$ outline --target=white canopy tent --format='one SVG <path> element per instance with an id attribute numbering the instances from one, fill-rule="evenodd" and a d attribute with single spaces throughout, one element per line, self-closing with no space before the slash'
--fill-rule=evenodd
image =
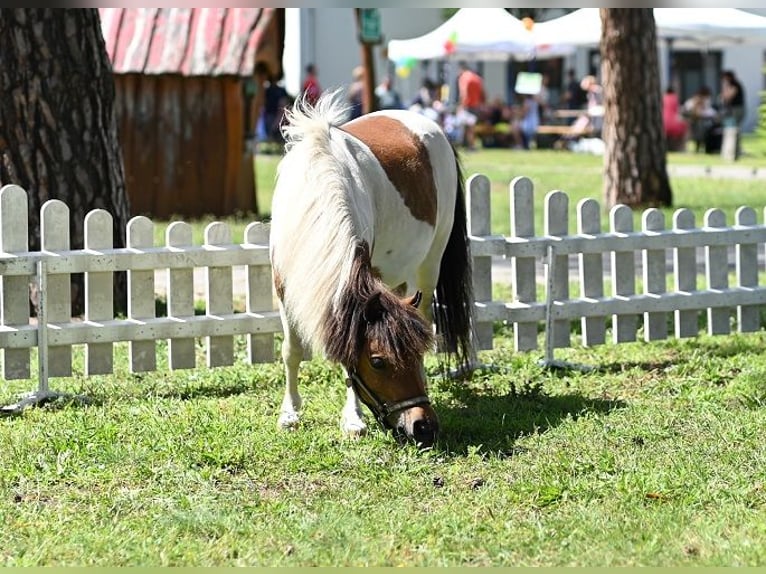
<path id="1" fill-rule="evenodd" d="M 675 48 L 700 49 L 741 44 L 766 45 L 766 17 L 733 8 L 655 8 L 654 13 L 658 39 L 671 40 Z M 535 44 L 539 46 L 574 45 L 599 45 L 601 30 L 601 21 L 598 8 L 583 8 L 555 19 L 535 24 L 533 30 Z"/>
<path id="2" fill-rule="evenodd" d="M 388 59 L 398 63 L 410 60 L 422 60 L 453 57 L 475 60 L 506 60 L 512 57 L 519 59 L 560 56 L 574 51 L 574 46 L 566 46 L 560 43 L 549 50 L 542 46 L 537 54 L 533 36 L 523 22 L 501 8 L 461 8 L 452 17 L 432 31 L 422 36 L 404 40 L 390 40 L 388 44 Z"/>

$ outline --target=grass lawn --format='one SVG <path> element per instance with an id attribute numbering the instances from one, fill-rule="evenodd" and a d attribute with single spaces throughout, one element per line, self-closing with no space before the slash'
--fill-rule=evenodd
<path id="1" fill-rule="evenodd" d="M 74 360 L 75 377 L 51 380 L 51 387 L 89 400 L 62 399 L 18 416 L 0 417 L 0 566 L 765 566 L 766 558 L 766 332 L 584 348 L 573 334 L 574 348 L 556 350 L 556 358 L 592 369 L 545 370 L 538 364 L 543 352 L 514 353 L 511 328 L 497 325 L 494 350 L 479 353 L 487 366 L 465 383 L 441 378 L 437 356 L 427 357 L 431 399 L 441 420 L 442 434 L 434 448 L 424 452 L 399 444 L 374 426 L 360 441 L 345 438 L 337 425 L 346 389 L 339 369 L 318 357 L 304 364 L 300 377 L 304 404 L 302 424 L 294 433 L 276 430 L 283 385 L 282 365 L 245 366 L 245 341 L 237 339 L 238 364 L 232 367 L 170 372 L 161 357 L 156 373 L 127 373 L 127 345 L 117 345 L 115 375 L 84 377 L 82 348 Z M 465 155 L 466 173 L 484 172 L 492 179 L 496 230 L 506 225 L 508 181 L 518 175 L 530 176 L 541 193 L 560 188 L 577 197 L 600 197 L 599 158 L 552 152 L 487 151 Z M 712 206 L 733 209 L 742 202 L 760 210 L 766 202 L 766 182 L 673 179 L 677 203 L 701 212 Z M 258 156 L 260 205 L 267 205 L 276 156 Z M 5 381 L 0 387 L 0 404 L 9 404 L 37 381 Z M 232 227 L 243 229 L 249 218 L 231 218 Z M 205 222 L 194 224 L 198 242 Z M 204 348 L 198 345 L 199 363 L 204 365 Z"/>
<path id="2" fill-rule="evenodd" d="M 275 429 L 283 376 L 279 364 L 187 371 L 61 379 L 53 387 L 90 397 L 87 405 L 65 400 L 0 421 L 1 564 L 7 566 L 76 565 L 124 566 L 133 565 L 218 566 L 255 565 L 315 566 L 568 565 L 766 565 L 766 448 L 762 439 L 766 421 L 766 333 L 560 350 L 557 357 L 596 368 L 591 371 L 545 371 L 538 366 L 539 353 L 514 354 L 509 331 L 498 329 L 495 350 L 481 353 L 481 359 L 498 370 L 479 372 L 467 383 L 439 379 L 436 358 L 428 357 L 432 399 L 444 429 L 440 440 L 431 452 L 400 446 L 376 428 L 358 442 L 343 438 L 337 424 L 345 390 L 339 371 L 319 358 L 304 365 L 301 384 L 305 403 L 302 426 L 292 434 Z M 26 385 L 6 383 L 0 396 L 7 402 Z M 125 365 L 125 348 L 117 364 Z"/>

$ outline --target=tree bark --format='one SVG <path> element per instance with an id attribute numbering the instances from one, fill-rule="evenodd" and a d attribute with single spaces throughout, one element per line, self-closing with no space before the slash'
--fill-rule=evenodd
<path id="1" fill-rule="evenodd" d="M 602 21 L 601 54 L 605 112 L 602 136 L 605 142 L 604 171 L 604 189 L 605 203 L 610 208 L 618 203 L 633 206 L 672 206 L 672 193 L 666 166 L 666 145 L 663 125 L 656 28 L 652 9 L 601 9 L 600 11 Z"/>
<path id="2" fill-rule="evenodd" d="M 114 82 L 111 65 L 106 51 L 97 9 L 2 9 L 0 13 L 0 132 L 0 184 L 18 184 L 29 193 L 30 249 L 39 249 L 39 209 L 45 201 L 55 198 L 67 203 L 70 210 L 71 248 L 81 248 L 83 244 L 84 217 L 90 210 L 101 208 L 110 212 L 114 219 L 114 247 L 124 247 L 126 226 L 130 214 L 114 109 Z M 118 312 L 125 310 L 125 273 L 120 273 L 115 279 L 115 307 Z M 73 314 L 80 314 L 83 310 L 82 275 L 73 278 Z"/>

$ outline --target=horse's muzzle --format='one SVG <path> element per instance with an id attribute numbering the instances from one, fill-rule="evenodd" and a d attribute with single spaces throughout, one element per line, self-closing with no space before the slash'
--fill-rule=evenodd
<path id="1" fill-rule="evenodd" d="M 419 448 L 427 448 L 432 446 L 437 438 L 439 430 L 439 424 L 437 416 L 430 406 L 416 407 L 401 412 L 394 427 L 395 433 L 399 439 L 411 440 L 417 444 Z"/>

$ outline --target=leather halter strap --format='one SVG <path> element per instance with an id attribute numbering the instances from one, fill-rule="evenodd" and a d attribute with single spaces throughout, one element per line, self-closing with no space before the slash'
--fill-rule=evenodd
<path id="1" fill-rule="evenodd" d="M 430 401 L 428 397 L 424 395 L 413 397 L 399 401 L 389 403 L 381 401 L 364 382 L 356 371 L 351 371 L 347 380 L 347 385 L 351 386 L 357 396 L 371 411 L 382 427 L 389 429 L 393 428 L 387 419 L 393 414 L 417 406 L 430 405 Z"/>

